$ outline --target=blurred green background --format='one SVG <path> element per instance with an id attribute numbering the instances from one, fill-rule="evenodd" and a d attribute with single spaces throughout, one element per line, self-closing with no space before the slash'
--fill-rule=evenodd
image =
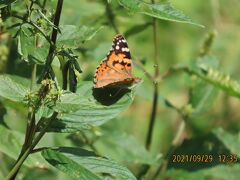
<path id="1" fill-rule="evenodd" d="M 133 104 L 116 119 L 110 121 L 104 125 L 91 131 L 85 131 L 90 138 L 97 136 L 97 140 L 94 144 L 100 153 L 115 159 L 128 166 L 136 175 L 139 170 L 140 163 L 147 161 L 144 156 L 153 156 L 157 162 L 152 166 L 146 179 L 154 174 L 161 160 L 155 158 L 167 153 L 182 121 L 182 116 L 174 110 L 166 106 L 163 99 L 167 99 L 178 108 L 184 108 L 188 104 L 189 96 L 189 90 L 195 78 L 183 73 L 177 73 L 164 80 L 160 85 L 159 91 L 160 95 L 152 145 L 150 154 L 144 149 L 135 149 L 134 143 L 144 146 L 148 128 L 151 110 L 153 91 L 153 86 L 140 68 L 136 65 L 133 73 L 145 81 L 137 88 L 136 96 Z M 170 22 L 159 20 L 159 31 L 160 73 L 164 73 L 171 67 L 178 64 L 187 64 L 196 60 L 207 35 L 213 31 L 217 34 L 210 53 L 220 61 L 218 70 L 226 74 L 230 74 L 233 79 L 239 80 L 240 54 L 240 30 L 240 0 L 210 0 L 206 1 L 198 0 L 191 1 L 187 0 L 171 0 L 172 4 L 190 17 L 196 22 L 203 24 L 206 28 L 201 28 L 187 24 Z M 105 14 L 105 5 L 99 0 L 72 0 L 64 2 L 61 20 L 61 24 L 84 25 L 94 27 L 104 26 L 92 40 L 80 45 L 77 51 L 80 65 L 83 71 L 81 80 L 92 80 L 96 67 L 105 56 L 110 48 L 113 38 L 116 34 L 114 30 L 109 24 Z M 211 105 L 203 110 L 197 117 L 188 118 L 180 142 L 186 139 L 199 141 L 189 145 L 201 150 L 201 141 L 215 141 L 208 136 L 215 129 L 221 127 L 232 136 L 237 137 L 230 146 L 239 146 L 240 112 L 239 114 L 240 103 L 239 99 L 227 95 L 217 89 L 209 99 Z M 141 32 L 127 37 L 130 50 L 135 59 L 141 60 L 148 72 L 153 73 L 154 69 L 153 58 L 154 51 L 152 27 L 150 26 Z M 30 77 L 30 66 L 20 60 L 15 49 L 9 50 L 10 43 L 15 43 L 6 34 L 0 37 L 0 73 L 18 74 L 25 77 Z M 0 121 L 17 131 L 24 133 L 26 123 L 27 109 L 21 105 L 0 98 Z M 120 7 L 118 3 L 112 0 L 111 7 L 115 16 L 115 23 L 122 35 L 132 27 L 153 21 L 150 17 L 139 14 L 132 14 Z M 200 174 L 196 171 L 190 173 L 185 169 L 187 173 L 183 175 L 177 171 L 178 167 L 170 168 L 165 174 L 161 174 L 158 179 L 164 178 L 177 179 L 184 177 L 192 179 L 208 178 L 213 179 L 223 179 L 232 174 L 236 175 L 232 179 L 238 178 L 240 167 L 230 167 L 228 174 L 219 174 L 226 169 L 219 169 L 213 172 L 217 172 L 218 176 L 211 176 L 211 171 L 203 166 L 197 170 L 207 170 Z M 71 145 L 83 145 L 77 134 L 54 134 L 50 133 L 41 141 L 44 146 Z M 65 179 L 70 178 L 54 170 L 47 170 L 43 167 L 37 166 L 26 168 L 19 178 L 30 179 L 36 178 L 41 179 L 52 178 Z M 14 161 L 0 152 L 1 174 L 6 174 Z M 55 7 L 55 1 L 51 1 L 50 9 Z M 127 152 L 134 157 L 125 157 Z M 58 65 L 54 68 L 57 72 Z M 186 144 L 185 149 L 190 148 Z M 133 140 L 128 142 L 127 138 Z"/>

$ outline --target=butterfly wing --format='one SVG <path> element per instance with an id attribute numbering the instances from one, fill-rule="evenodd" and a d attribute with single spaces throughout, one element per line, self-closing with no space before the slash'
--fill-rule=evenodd
<path id="1" fill-rule="evenodd" d="M 107 86 L 130 85 L 134 82 L 135 82 L 136 78 L 133 77 L 132 72 L 132 63 L 131 56 L 127 43 L 125 39 L 122 35 L 117 35 L 113 40 L 112 49 L 111 47 L 110 51 L 107 56 L 98 67 L 95 74 L 94 78 L 95 88 L 98 88 Z"/>

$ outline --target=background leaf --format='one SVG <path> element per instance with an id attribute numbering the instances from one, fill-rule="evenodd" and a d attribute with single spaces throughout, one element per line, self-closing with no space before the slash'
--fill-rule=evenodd
<path id="1" fill-rule="evenodd" d="M 125 133 L 118 131 L 112 131 L 114 132 L 108 131 L 109 132 L 104 131 L 102 136 L 100 136 L 95 144 L 94 144 L 101 154 L 103 154 L 107 151 L 107 156 L 122 162 L 129 163 L 134 162 L 132 163 L 141 164 L 153 164 L 157 162 L 157 158 L 152 155 L 154 154 L 152 154 L 146 150 L 144 146 L 137 141 L 134 137 Z"/>
<path id="2" fill-rule="evenodd" d="M 82 43 L 91 39 L 95 36 L 97 32 L 103 28 L 104 27 L 95 28 L 84 26 L 80 26 L 80 27 L 72 25 L 64 25 L 60 27 L 60 29 L 61 33 L 59 35 L 57 41 L 57 46 L 59 47 L 63 46 L 69 48 L 75 48 L 80 47 Z"/>
<path id="3" fill-rule="evenodd" d="M 13 101 L 17 101 L 22 102 L 27 92 L 27 89 L 23 86 L 12 80 L 9 76 L 5 75 L 0 75 L 0 96 L 4 97 L 5 98 L 9 99 Z"/>
<path id="4" fill-rule="evenodd" d="M 0 142 L 0 151 L 12 158 L 16 160 L 20 152 L 22 145 L 24 141 L 24 134 L 21 133 L 13 130 L 8 129 L 5 127 L 1 125 L 0 126 L 0 137 L 1 135 Z M 33 154 L 31 154 L 24 163 L 24 165 L 29 166 L 27 167 L 39 166 L 41 165 L 47 167 L 45 162 L 41 155 L 37 153 Z"/>
<path id="5" fill-rule="evenodd" d="M 92 152 L 83 149 L 77 148 L 63 147 L 55 149 L 47 149 L 42 152 L 43 157 L 51 164 L 55 167 L 73 177 L 79 179 L 83 180 L 87 180 L 91 179 L 95 180 L 102 179 L 99 177 L 104 177 L 110 179 L 127 179 L 131 180 L 136 179 L 130 171 L 114 162 L 105 158 L 97 156 Z"/>
<path id="6" fill-rule="evenodd" d="M 186 23 L 198 26 L 203 27 L 203 26 L 199 24 L 192 21 L 189 17 L 185 15 L 180 11 L 176 9 L 169 3 L 152 4 L 144 2 L 145 1 L 135 0 L 119 0 L 120 5 L 121 5 L 133 13 L 139 13 L 143 14 L 160 19 L 169 21 L 173 21 L 177 22 Z"/>

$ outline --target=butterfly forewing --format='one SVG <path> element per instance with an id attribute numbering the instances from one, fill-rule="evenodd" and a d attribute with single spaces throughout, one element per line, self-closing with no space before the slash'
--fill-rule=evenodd
<path id="1" fill-rule="evenodd" d="M 135 82 L 136 78 L 132 76 L 132 64 L 131 55 L 128 46 L 127 42 L 123 36 L 121 35 L 117 35 L 113 40 L 112 48 L 111 49 L 107 56 L 98 67 L 96 71 L 94 79 L 95 87 L 96 88 L 104 87 L 109 86 L 113 86 L 130 85 Z"/>

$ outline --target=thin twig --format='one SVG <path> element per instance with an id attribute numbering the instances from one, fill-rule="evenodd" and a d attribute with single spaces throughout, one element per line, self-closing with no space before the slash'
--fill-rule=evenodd
<path id="1" fill-rule="evenodd" d="M 135 59 L 134 63 L 144 72 L 148 79 L 152 81 L 154 83 L 155 82 L 155 78 L 147 71 L 142 63 L 137 59 Z"/>
<path id="2" fill-rule="evenodd" d="M 153 96 L 152 111 L 151 113 L 149 127 L 147 135 L 146 143 L 145 145 L 148 150 L 149 150 L 152 142 L 153 129 L 156 117 L 158 101 L 158 83 L 157 81 L 154 85 L 154 92 Z M 155 71 L 154 78 L 156 78 L 157 79 L 159 75 L 159 62 L 158 64 L 159 57 L 159 53 L 158 36 L 158 28 L 157 19 L 155 18 L 153 18 L 153 30 L 154 48 L 154 63 Z M 155 2 L 156 1 L 152 0 L 153 5 Z"/>

